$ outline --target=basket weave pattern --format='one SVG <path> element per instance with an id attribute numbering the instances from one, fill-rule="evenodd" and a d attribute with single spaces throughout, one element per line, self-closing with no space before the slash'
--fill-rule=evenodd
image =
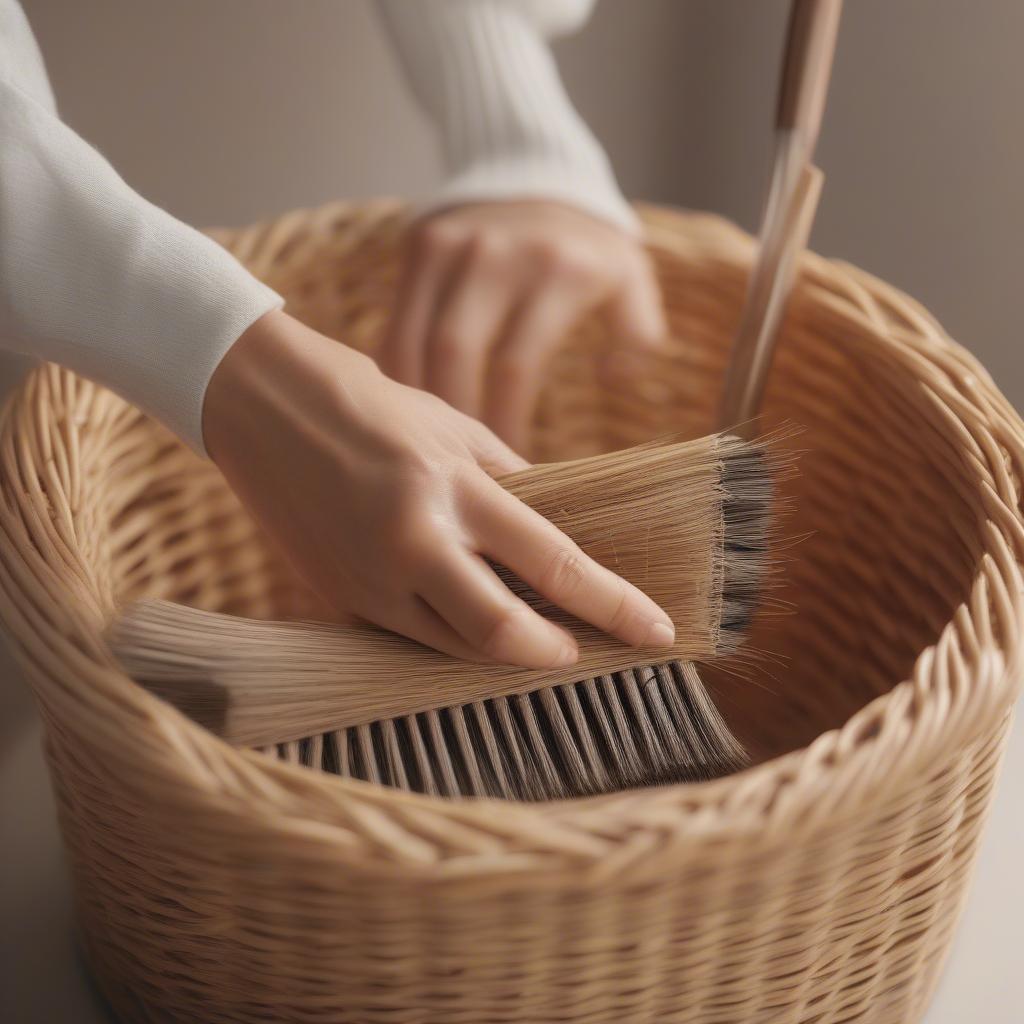
<path id="1" fill-rule="evenodd" d="M 1021 673 L 1024 427 L 982 368 L 907 297 L 856 270 L 807 256 L 768 392 L 767 421 L 805 426 L 791 532 L 804 538 L 786 554 L 783 593 L 797 612 L 757 624 L 754 644 L 775 654 L 749 683 L 721 672 L 712 682 L 723 711 L 760 761 L 752 770 L 720 781 L 548 805 L 439 801 L 340 780 L 228 747 L 137 688 L 118 670 L 102 636 L 119 603 L 146 594 L 254 616 L 317 615 L 316 604 L 267 548 L 216 472 L 123 401 L 59 368 L 40 367 L 7 409 L 0 441 L 0 617 L 39 700 L 88 956 L 113 1007 L 126 1021 L 456 1024 L 844 1024 L 918 1021 L 931 994 L 961 908 Z M 753 249 L 749 238 L 715 218 L 645 210 L 676 343 L 646 373 L 611 390 L 599 384 L 594 355 L 607 341 L 596 323 L 582 328 L 553 368 L 536 429 L 537 457 L 564 458 L 625 446 L 671 430 L 708 431 Z M 287 299 L 292 312 L 321 330 L 372 351 L 393 294 L 402 211 L 390 204 L 334 205 L 217 237 Z"/>

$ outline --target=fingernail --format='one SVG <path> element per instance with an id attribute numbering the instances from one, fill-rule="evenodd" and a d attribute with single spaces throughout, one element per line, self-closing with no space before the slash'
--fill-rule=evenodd
<path id="1" fill-rule="evenodd" d="M 664 623 L 656 622 L 651 625 L 645 641 L 644 646 L 652 646 L 665 647 L 670 646 L 674 643 L 675 637 L 675 631 L 673 627 Z"/>

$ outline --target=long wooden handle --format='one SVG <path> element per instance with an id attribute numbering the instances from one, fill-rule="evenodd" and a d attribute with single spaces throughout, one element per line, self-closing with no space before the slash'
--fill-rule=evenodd
<path id="1" fill-rule="evenodd" d="M 799 258 L 807 244 L 823 182 L 823 174 L 818 168 L 808 166 L 802 169 L 795 193 L 782 199 L 778 217 L 762 240 L 760 256 L 753 271 L 746 301 L 726 377 L 720 409 L 721 424 L 740 436 L 752 438 L 757 429 L 755 418 L 761 406 L 765 386 L 774 353 L 774 343 L 794 281 Z"/>
<path id="2" fill-rule="evenodd" d="M 821 125 L 835 49 L 843 0 L 793 0 L 784 54 L 776 123 L 777 129 L 797 131 L 803 136 L 808 161 L 813 153 Z"/>
<path id="3" fill-rule="evenodd" d="M 776 147 L 771 186 L 761 227 L 760 249 L 751 277 L 720 404 L 719 427 L 752 438 L 781 319 L 792 285 L 799 253 L 806 246 L 822 185 L 822 175 L 811 162 L 822 121 L 843 0 L 793 0 L 784 55 L 777 113 Z"/>

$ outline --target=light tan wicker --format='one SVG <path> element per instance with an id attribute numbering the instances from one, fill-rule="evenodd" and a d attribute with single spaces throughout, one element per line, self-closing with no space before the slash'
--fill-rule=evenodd
<path id="1" fill-rule="evenodd" d="M 316 608 L 266 549 L 216 474 L 121 400 L 53 366 L 37 371 L 8 410 L 1 442 L 0 614 L 40 701 L 88 954 L 104 991 L 126 1021 L 456 1024 L 908 1022 L 918 1020 L 933 988 L 963 900 L 1021 672 L 1023 426 L 981 367 L 908 298 L 857 270 L 807 257 L 768 392 L 769 419 L 805 425 L 793 532 L 809 534 L 786 562 L 786 589 L 797 610 L 760 627 L 756 641 L 789 661 L 769 664 L 755 683 L 719 678 L 721 706 L 761 763 L 727 780 L 548 805 L 436 801 L 343 781 L 228 747 L 134 686 L 115 666 L 101 637 L 117 602 L 146 594 L 254 615 L 315 614 Z M 677 345 L 643 380 L 608 391 L 599 388 L 591 354 L 603 339 L 596 325 L 583 330 L 553 371 L 536 437 L 543 457 L 582 455 L 678 429 L 701 434 L 709 425 L 751 255 L 750 239 L 715 218 L 645 211 Z M 386 205 L 325 207 L 219 237 L 316 327 L 371 348 L 391 297 L 400 212 Z"/>

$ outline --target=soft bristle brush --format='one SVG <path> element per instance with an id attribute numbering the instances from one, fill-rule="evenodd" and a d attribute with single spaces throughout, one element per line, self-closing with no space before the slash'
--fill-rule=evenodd
<path id="1" fill-rule="evenodd" d="M 248 620 L 160 601 L 143 601 L 131 606 L 112 628 L 111 644 L 127 671 L 142 684 L 234 744 L 272 748 L 287 758 L 349 776 L 447 796 L 486 795 L 531 799 L 573 796 L 656 782 L 714 777 L 744 766 L 746 756 L 712 703 L 691 663 L 735 653 L 772 570 L 773 477 L 788 465 L 769 441 L 714 435 L 693 441 L 651 443 L 631 450 L 564 463 L 535 466 L 502 480 L 507 489 L 560 527 L 590 555 L 643 589 L 668 611 L 676 625 L 676 644 L 658 656 L 675 660 L 637 669 L 637 651 L 548 605 L 507 573 L 507 583 L 540 610 L 575 633 L 581 657 L 570 669 L 538 670 L 464 662 L 373 627 Z"/>

